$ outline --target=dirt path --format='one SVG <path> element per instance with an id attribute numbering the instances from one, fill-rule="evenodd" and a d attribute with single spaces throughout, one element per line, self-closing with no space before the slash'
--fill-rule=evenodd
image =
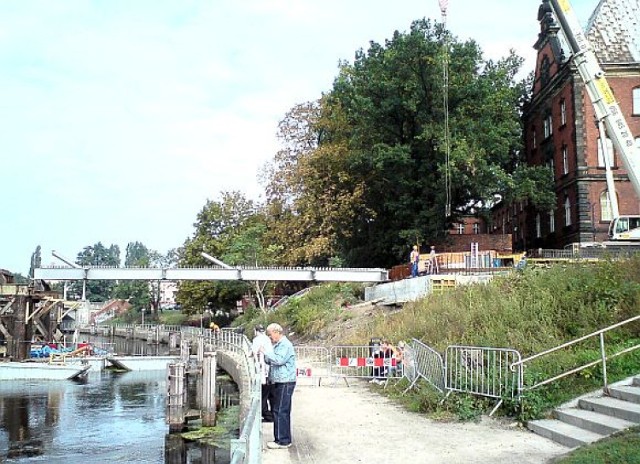
<path id="1" fill-rule="evenodd" d="M 293 399 L 293 446 L 286 450 L 266 450 L 266 442 L 273 440 L 273 424 L 263 424 L 263 464 L 331 464 L 336 463 L 432 464 L 482 463 L 503 464 L 521 463 L 525 464 L 544 463 L 556 456 L 566 453 L 568 449 L 553 442 L 517 427 L 509 427 L 496 420 L 484 419 L 479 423 L 449 423 L 435 422 L 417 414 L 408 412 L 374 391 L 363 381 L 351 381 L 351 387 L 344 385 L 315 387 L 297 386 Z"/>

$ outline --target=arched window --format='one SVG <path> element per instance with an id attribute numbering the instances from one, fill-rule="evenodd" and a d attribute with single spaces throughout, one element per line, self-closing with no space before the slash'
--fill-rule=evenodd
<path id="1" fill-rule="evenodd" d="M 565 226 L 569 226 L 572 224 L 571 215 L 571 206 L 570 201 L 568 196 L 566 197 L 565 198 L 564 204 L 565 216 Z"/>
<path id="2" fill-rule="evenodd" d="M 606 190 L 600 194 L 600 206 L 601 216 L 600 221 L 611 221 L 613 216 L 612 213 L 611 203 L 609 199 L 608 191 Z"/>

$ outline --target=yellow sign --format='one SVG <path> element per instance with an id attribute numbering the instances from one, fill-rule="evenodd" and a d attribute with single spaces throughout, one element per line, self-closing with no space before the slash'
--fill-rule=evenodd
<path id="1" fill-rule="evenodd" d="M 602 78 L 595 79 L 595 84 L 600 94 L 604 100 L 607 105 L 612 104 L 616 102 L 615 98 L 605 78 L 601 77 Z"/>

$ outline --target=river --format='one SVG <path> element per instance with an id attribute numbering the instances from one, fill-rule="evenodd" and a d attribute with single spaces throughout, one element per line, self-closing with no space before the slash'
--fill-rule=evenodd
<path id="1" fill-rule="evenodd" d="M 165 421 L 166 375 L 165 371 L 139 372 L 115 372 L 107 371 L 90 373 L 85 379 L 77 381 L 0 381 L 0 462 L 15 463 L 89 464 L 94 463 L 211 463 L 224 464 L 229 462 L 229 450 L 186 441 L 176 434 L 169 435 Z M 118 354 L 166 354 L 166 346 L 116 338 L 107 342 L 118 344 Z M 225 397 L 227 404 L 237 404 L 237 387 L 228 381 L 221 380 L 216 387 Z M 190 398 L 195 398 L 196 381 L 194 377 L 189 384 Z M 92 336 L 88 342 L 105 342 Z"/>

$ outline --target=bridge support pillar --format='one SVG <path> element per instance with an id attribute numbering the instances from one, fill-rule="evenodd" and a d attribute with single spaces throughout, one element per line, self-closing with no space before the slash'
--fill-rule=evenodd
<path id="1" fill-rule="evenodd" d="M 215 352 L 204 352 L 202 383 L 202 403 L 201 416 L 203 426 L 210 427 L 214 426 L 216 421 L 216 379 L 217 357 Z"/>
<path id="2" fill-rule="evenodd" d="M 185 421 L 185 409 L 187 392 L 186 385 L 186 365 L 180 362 L 167 365 L 168 384 L 167 405 L 167 421 L 169 425 L 169 429 L 170 433 L 183 431 Z"/>

